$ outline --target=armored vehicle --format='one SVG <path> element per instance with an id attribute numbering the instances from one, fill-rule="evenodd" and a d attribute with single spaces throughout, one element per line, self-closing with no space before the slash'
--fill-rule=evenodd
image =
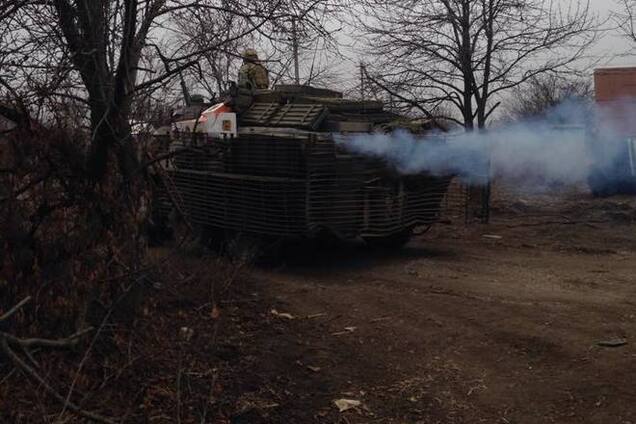
<path id="1" fill-rule="evenodd" d="M 255 90 L 248 98 L 211 107 L 197 119 L 179 122 L 163 148 L 173 152 L 156 167 L 161 186 L 154 198 L 155 221 L 166 222 L 178 216 L 196 231 L 218 239 L 233 234 L 245 234 L 267 240 L 316 237 L 327 234 L 343 239 L 361 238 L 371 245 L 392 246 L 405 244 L 416 227 L 428 226 L 439 220 L 441 203 L 453 176 L 413 175 L 400 175 L 391 165 L 380 158 L 366 157 L 348 150 L 340 140 L 350 135 L 378 131 L 391 131 L 405 120 L 385 110 L 380 102 L 348 100 L 339 92 L 306 86 L 280 85 L 271 90 Z"/>

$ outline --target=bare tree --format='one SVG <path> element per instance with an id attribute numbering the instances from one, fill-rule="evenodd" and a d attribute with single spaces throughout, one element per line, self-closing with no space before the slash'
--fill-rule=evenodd
<path id="1" fill-rule="evenodd" d="M 636 0 L 614 0 L 618 7 L 618 9 L 614 14 L 613 18 L 618 27 L 619 32 L 624 36 L 634 42 L 636 42 L 636 28 L 635 24 L 636 12 Z"/>
<path id="2" fill-rule="evenodd" d="M 360 18 L 354 22 L 366 38 L 364 54 L 370 79 L 406 104 L 430 117 L 434 117 L 436 105 L 450 102 L 460 117 L 448 117 L 468 129 L 485 127 L 488 120 L 500 104 L 501 94 L 539 75 L 547 73 L 570 73 L 596 38 L 597 19 L 591 14 L 588 3 L 573 0 L 559 5 L 554 2 L 542 0 L 409 0 L 398 2 L 386 0 L 357 0 Z"/>
<path id="3" fill-rule="evenodd" d="M 593 88 L 591 83 L 588 79 L 566 78 L 553 74 L 548 74 L 531 78 L 524 84 L 514 88 L 509 99 L 506 114 L 511 119 L 543 118 L 547 118 L 546 114 L 555 112 L 555 108 L 567 102 L 574 106 L 583 106 L 593 98 Z M 588 116 L 582 115 L 579 122 L 583 122 Z M 555 120 L 561 119 L 556 112 Z M 570 124 L 575 122 L 558 122 Z"/>
<path id="4" fill-rule="evenodd" d="M 134 0 L 82 1 L 58 0 L 47 2 L 27 0 L 6 1 L 0 11 L 2 19 L 2 52 L 0 62 L 7 71 L 0 76 L 0 85 L 4 94 L 22 98 L 28 87 L 32 93 L 47 93 L 39 98 L 68 97 L 84 103 L 88 111 L 88 121 L 91 134 L 88 168 L 97 182 L 107 173 L 109 160 L 114 159 L 122 176 L 128 179 L 138 166 L 131 141 L 129 118 L 133 99 L 140 93 L 155 89 L 198 63 L 200 59 L 233 48 L 236 41 L 263 30 L 270 23 L 287 19 L 293 14 L 307 19 L 321 1 L 300 1 L 194 0 Z M 214 28 L 215 37 L 191 39 L 175 37 L 176 19 L 195 15 L 211 18 L 198 23 Z"/>
<path id="5" fill-rule="evenodd" d="M 266 46 L 268 61 L 271 65 L 274 82 L 297 82 L 303 84 L 319 84 L 328 85 L 336 83 L 338 70 L 336 64 L 342 57 L 338 49 L 338 41 L 333 35 L 341 30 L 332 18 L 340 9 L 340 4 L 334 0 L 324 3 L 316 9 L 312 19 L 308 21 L 304 18 L 300 10 L 296 10 L 294 14 L 288 20 L 280 22 L 272 31 L 259 33 L 254 42 Z"/>
<path id="6" fill-rule="evenodd" d="M 241 51 L 249 47 L 256 47 L 273 78 L 272 83 L 294 80 L 294 44 L 298 47 L 301 71 L 301 79 L 305 84 L 319 80 L 324 81 L 332 68 L 325 66 L 327 56 L 337 54 L 336 42 L 332 35 L 338 28 L 328 28 L 329 17 L 339 9 L 339 2 L 332 0 L 281 0 L 279 9 L 287 11 L 277 16 L 244 37 L 231 37 L 232 41 L 215 50 L 208 50 L 201 58 L 197 65 L 189 70 L 189 83 L 195 82 L 211 96 L 224 90 L 228 82 L 235 79 L 241 63 Z M 196 50 L 222 39 L 229 34 L 241 34 L 251 23 L 225 10 L 214 10 L 190 9 L 175 17 L 174 21 L 179 33 L 179 39 L 191 41 L 183 46 L 188 50 Z"/>
<path id="7" fill-rule="evenodd" d="M 0 2 L 0 114 L 12 120 L 0 133 L 0 264 L 0 310 L 21 310 L 13 315 L 10 327 L 3 321 L 0 333 L 0 352 L 9 362 L 68 409 L 91 420 L 112 421 L 75 404 L 75 385 L 85 359 L 81 361 L 67 391 L 64 382 L 48 374 L 33 360 L 29 346 L 42 348 L 70 346 L 80 341 L 76 329 L 117 327 L 112 310 L 124 308 L 131 322 L 141 299 L 140 288 L 147 274 L 143 234 L 146 217 L 147 181 L 142 170 L 151 161 L 142 162 L 131 132 L 132 120 L 139 116 L 135 107 L 161 104 L 157 96 L 167 93 L 179 75 L 196 66 L 205 54 L 222 51 L 273 21 L 288 19 L 290 12 L 280 1 L 224 0 L 7 0 Z M 213 10 L 238 22 L 237 28 L 192 46 L 192 40 L 175 37 L 175 20 L 180 14 Z M 97 330 L 83 358 L 88 358 L 91 346 L 101 332 Z M 0 321 L 8 320 L 11 314 L 2 314 Z M 34 299 L 30 305 L 19 299 Z"/>
<path id="8" fill-rule="evenodd" d="M 69 323 L 81 322 L 83 311 L 100 309 L 87 307 L 94 300 L 107 304 L 112 303 L 131 281 L 112 277 L 143 268 L 144 251 L 143 232 L 147 210 L 147 182 L 142 171 L 149 161 L 142 163 L 131 129 L 134 107 L 158 101 L 153 95 L 167 89 L 183 72 L 196 67 L 204 55 L 225 50 L 236 41 L 256 33 L 272 22 L 288 19 L 292 11 L 278 0 L 4 0 L 0 5 L 0 113 L 20 125 L 10 136 L 0 135 L 0 149 L 11 146 L 12 156 L 0 166 L 0 261 L 4 264 L 0 273 L 0 282 L 12 282 L 0 288 L 2 303 L 32 294 L 46 278 L 48 268 L 60 263 L 67 265 L 54 296 L 50 281 L 46 281 L 48 298 L 67 300 L 74 307 L 62 308 Z M 175 19 L 184 14 L 214 11 L 238 24 L 229 31 L 192 46 L 192 39 L 175 37 Z M 293 15 L 308 16 L 319 1 L 299 1 Z"/>

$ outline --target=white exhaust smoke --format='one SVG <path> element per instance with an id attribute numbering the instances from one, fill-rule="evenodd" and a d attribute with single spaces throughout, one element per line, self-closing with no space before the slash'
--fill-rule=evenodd
<path id="1" fill-rule="evenodd" d="M 567 101 L 546 113 L 544 118 L 511 123 L 490 130 L 421 136 L 399 131 L 389 134 L 364 134 L 341 138 L 339 142 L 344 144 L 347 149 L 361 154 L 385 159 L 402 174 L 429 173 L 435 175 L 456 174 L 473 181 L 484 181 L 485 177 L 506 179 L 539 190 L 548 189 L 557 186 L 586 183 L 595 169 L 602 168 L 612 171 L 622 151 L 620 145 L 610 140 L 625 139 L 625 129 L 616 126 L 617 117 L 609 117 L 606 111 L 582 102 Z M 636 110 L 633 102 L 622 102 L 621 109 L 635 112 L 625 114 L 636 121 Z"/>

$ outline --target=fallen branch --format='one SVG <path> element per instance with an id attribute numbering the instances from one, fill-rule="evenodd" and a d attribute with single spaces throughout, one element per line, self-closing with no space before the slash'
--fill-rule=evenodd
<path id="1" fill-rule="evenodd" d="M 6 335 L 2 334 L 0 337 L 0 347 L 3 353 L 8 357 L 9 357 L 16 367 L 29 377 L 37 382 L 53 397 L 60 402 L 65 403 L 69 410 L 82 417 L 90 419 L 96 422 L 108 424 L 115 424 L 115 421 L 109 418 L 84 409 L 72 402 L 68 401 L 47 382 L 30 366 L 19 357 L 10 347 Z"/>
<path id="2" fill-rule="evenodd" d="M 70 336 L 62 339 L 52 339 L 34 338 L 22 339 L 6 333 L 0 332 L 0 336 L 4 337 L 9 343 L 21 346 L 23 348 L 43 347 L 62 348 L 67 348 L 76 345 L 79 338 L 84 335 L 93 330 L 94 328 L 91 327 L 81 330 Z"/>
<path id="3" fill-rule="evenodd" d="M 0 317 L 0 322 L 4 321 L 8 319 L 13 315 L 27 303 L 31 300 L 31 296 L 28 296 L 14 306 L 7 312 L 1 316 Z"/>
<path id="4" fill-rule="evenodd" d="M 74 346 L 80 337 L 92 331 L 93 327 L 90 327 L 79 331 L 65 338 L 59 339 L 29 338 L 23 339 L 4 332 L 0 332 L 0 349 L 13 363 L 20 370 L 29 377 L 41 385 L 52 396 L 57 400 L 65 404 L 68 409 L 74 413 L 97 422 L 109 424 L 115 424 L 114 420 L 83 409 L 63 396 L 57 391 L 27 363 L 17 354 L 12 349 L 10 345 L 15 345 L 21 347 L 31 361 L 35 362 L 28 352 L 28 348 L 39 347 L 66 348 Z M 7 320 L 31 300 L 31 296 L 27 296 L 21 301 L 0 317 L 0 322 Z"/>
<path id="5" fill-rule="evenodd" d="M 102 321 L 91 341 L 79 364 L 74 376 L 73 380 L 69 388 L 67 395 L 63 399 L 63 407 L 57 419 L 61 419 L 63 415 L 67 408 L 72 408 L 72 403 L 70 400 L 74 389 L 79 377 L 81 371 L 91 352 L 93 347 L 106 324 L 113 310 L 114 304 L 109 309 L 107 313 L 102 320 Z M 117 301 L 119 301 L 129 292 L 127 291 L 119 297 Z"/>

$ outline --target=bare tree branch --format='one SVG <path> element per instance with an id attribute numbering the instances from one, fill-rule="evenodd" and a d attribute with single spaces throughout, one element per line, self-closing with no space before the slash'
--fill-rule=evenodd
<path id="1" fill-rule="evenodd" d="M 483 128 L 496 108 L 497 95 L 521 84 L 536 76 L 548 73 L 567 73 L 584 58 L 587 50 L 596 40 L 600 23 L 591 11 L 587 0 L 570 0 L 558 4 L 543 0 L 409 0 L 398 3 L 388 0 L 356 0 L 357 10 L 353 25 L 361 31 L 366 55 L 376 58 L 375 74 L 383 74 L 383 84 L 394 97 L 397 93 L 413 102 L 420 104 L 427 98 L 445 98 L 460 114 L 462 123 L 466 129 Z"/>
<path id="2" fill-rule="evenodd" d="M 66 399 L 30 366 L 17 355 L 10 347 L 7 339 L 4 335 L 0 335 L 0 347 L 2 351 L 13 363 L 19 369 L 30 378 L 37 382 L 40 385 L 54 398 L 60 402 L 64 403 Z M 69 410 L 82 417 L 87 418 L 96 422 L 107 424 L 115 424 L 116 420 L 83 409 L 73 402 L 67 402 Z"/>
<path id="3" fill-rule="evenodd" d="M 0 317 L 0 322 L 7 320 L 31 300 L 31 296 L 27 296 L 17 304 L 12 307 L 11 309 L 1 316 Z"/>

